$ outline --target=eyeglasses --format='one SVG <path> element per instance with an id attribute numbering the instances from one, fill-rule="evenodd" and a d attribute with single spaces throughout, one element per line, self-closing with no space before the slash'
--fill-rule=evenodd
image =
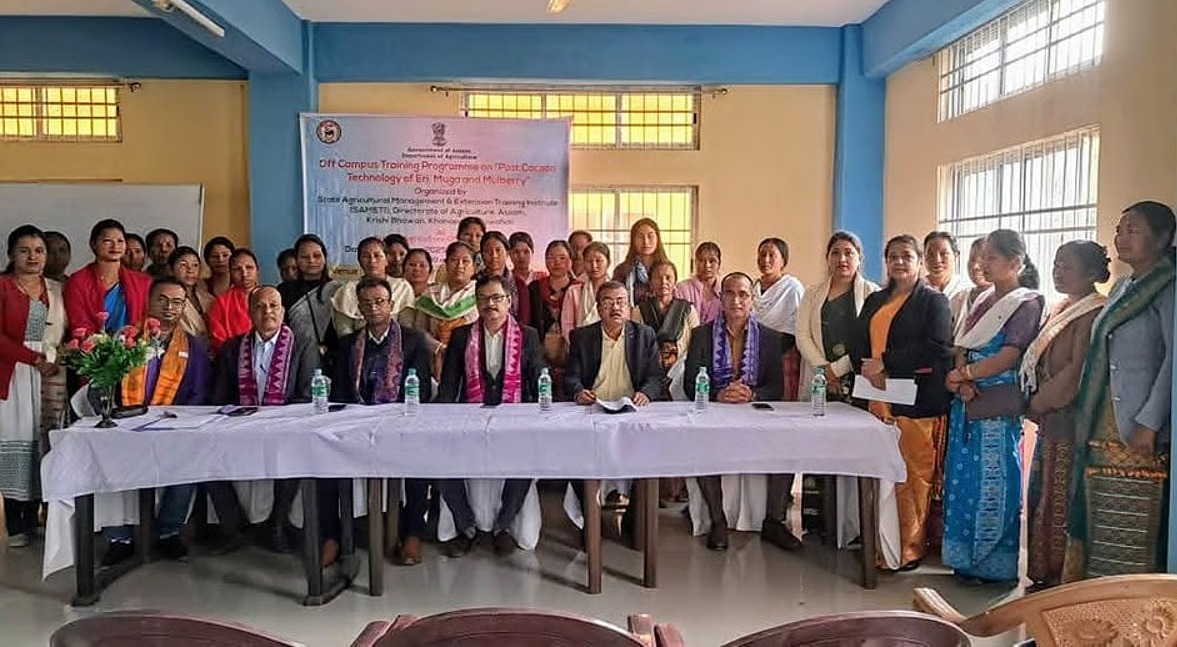
<path id="1" fill-rule="evenodd" d="M 498 293 L 500 294 L 482 295 L 478 295 L 476 298 L 477 303 L 481 305 L 498 305 L 508 298 L 506 294 Z"/>
<path id="2" fill-rule="evenodd" d="M 367 300 L 359 300 L 359 307 L 362 309 L 371 309 L 380 308 L 390 301 L 385 298 L 377 298 L 379 299 Z"/>
<path id="3" fill-rule="evenodd" d="M 187 301 L 187 298 L 182 298 L 170 299 L 164 296 L 160 296 L 156 301 L 159 306 L 165 309 L 180 309 L 184 307 Z"/>
<path id="4" fill-rule="evenodd" d="M 622 308 L 628 305 L 628 300 L 625 298 L 618 297 L 620 298 L 603 298 L 598 301 L 599 306 L 609 309 L 616 308 Z"/>

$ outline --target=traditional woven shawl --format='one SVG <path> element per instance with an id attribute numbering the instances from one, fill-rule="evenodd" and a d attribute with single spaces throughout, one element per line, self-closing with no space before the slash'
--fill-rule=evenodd
<path id="1" fill-rule="evenodd" d="M 153 406 L 165 406 L 173 404 L 176 395 L 186 372 L 189 355 L 189 346 L 188 335 L 182 330 L 176 329 L 160 362 L 155 389 L 149 404 Z M 123 380 L 121 392 L 121 401 L 124 406 L 137 406 L 145 403 L 146 397 L 147 365 L 134 367 Z"/>
<path id="2" fill-rule="evenodd" d="M 357 334 L 353 347 L 353 365 L 356 397 L 364 404 L 384 404 L 396 402 L 399 397 L 401 375 L 403 367 L 403 359 L 402 336 L 399 324 L 393 319 L 387 332 L 384 351 L 387 357 L 387 363 L 382 379 L 377 382 L 373 391 L 371 402 L 364 402 L 361 388 L 364 377 L 363 362 L 367 340 L 369 336 L 367 329 L 363 329 Z"/>
<path id="3" fill-rule="evenodd" d="M 266 384 L 259 400 L 259 389 L 253 370 L 253 334 L 248 334 L 242 338 L 238 356 L 237 374 L 239 385 L 239 404 L 243 406 L 280 406 L 286 404 L 286 393 L 295 340 L 293 331 L 283 324 L 276 336 L 275 347 L 270 363 Z"/>
<path id="4" fill-rule="evenodd" d="M 989 288 L 977 298 L 970 311 L 969 316 L 962 318 L 961 330 L 957 331 L 955 345 L 962 348 L 975 350 L 981 348 L 1001 332 L 1005 324 L 1024 302 L 1039 297 L 1037 292 L 1024 288 L 1016 288 L 1002 297 L 978 318 L 975 314 L 982 305 L 994 298 L 995 293 L 993 288 Z"/>
<path id="5" fill-rule="evenodd" d="M 522 401 L 522 357 L 523 338 L 522 329 L 513 316 L 507 315 L 504 333 L 503 374 L 502 403 L 518 403 Z M 471 329 L 464 356 L 466 384 L 466 401 L 470 403 L 480 403 L 484 401 L 485 388 L 482 369 L 483 363 L 482 344 L 484 331 L 481 323 L 476 323 Z"/>
<path id="6" fill-rule="evenodd" d="M 1024 391 L 1031 393 L 1037 391 L 1038 383 L 1037 367 L 1041 358 L 1049 348 L 1059 333 L 1076 320 L 1093 311 L 1102 308 L 1106 302 L 1106 298 L 1095 291 L 1049 317 L 1045 325 L 1024 353 L 1019 374 L 1020 383 Z"/>
<path id="7" fill-rule="evenodd" d="M 713 338 L 713 348 L 712 359 L 713 375 L 711 380 L 712 388 L 716 390 L 726 388 L 732 381 L 735 374 L 726 323 L 726 317 L 722 314 L 712 322 Z M 750 315 L 746 327 L 747 332 L 741 360 L 739 379 L 746 386 L 755 387 L 757 383 L 759 368 L 760 331 L 755 315 Z"/>

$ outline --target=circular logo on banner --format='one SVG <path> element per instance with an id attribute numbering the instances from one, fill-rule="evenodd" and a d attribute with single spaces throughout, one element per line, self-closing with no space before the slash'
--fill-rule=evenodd
<path id="1" fill-rule="evenodd" d="M 322 143 L 330 145 L 340 141 L 342 134 L 342 129 L 339 123 L 333 120 L 323 120 L 316 126 L 316 134 L 318 138 Z"/>

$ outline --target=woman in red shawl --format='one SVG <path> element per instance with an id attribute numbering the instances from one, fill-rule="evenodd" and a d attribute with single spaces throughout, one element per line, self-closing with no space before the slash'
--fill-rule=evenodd
<path id="1" fill-rule="evenodd" d="M 210 341 L 214 354 L 228 340 L 250 331 L 252 325 L 249 314 L 248 299 L 249 293 L 258 286 L 258 263 L 255 255 L 249 248 L 238 248 L 233 251 L 229 261 L 231 288 L 216 298 L 209 312 L 208 319 Z"/>

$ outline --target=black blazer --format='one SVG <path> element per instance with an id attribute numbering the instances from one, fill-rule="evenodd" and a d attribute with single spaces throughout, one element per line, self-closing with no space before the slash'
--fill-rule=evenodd
<path id="1" fill-rule="evenodd" d="M 232 338 L 223 345 L 216 358 L 214 386 L 211 400 L 214 405 L 240 405 L 239 382 L 237 372 L 239 350 L 242 343 L 252 343 L 253 330 L 245 334 Z M 299 339 L 295 335 L 295 347 L 291 358 L 286 393 L 286 404 L 311 402 L 311 382 L 316 368 L 320 368 L 320 358 L 317 345 L 313 339 Z"/>
<path id="2" fill-rule="evenodd" d="M 445 354 L 438 391 L 437 402 L 466 402 L 466 378 L 465 355 L 470 336 L 476 331 L 481 335 L 480 321 L 454 329 Z M 538 333 L 529 326 L 521 325 L 523 336 L 523 353 L 521 370 L 522 390 L 522 402 L 538 402 L 538 377 L 546 366 Z M 500 404 L 502 400 L 502 380 L 505 369 L 505 361 L 497 376 L 487 373 L 484 352 L 479 360 L 484 386 L 484 404 Z"/>
<path id="3" fill-rule="evenodd" d="M 945 386 L 946 376 L 952 365 L 952 317 L 948 299 L 944 294 L 933 289 L 921 280 L 896 315 L 889 330 L 887 345 L 882 359 L 889 378 L 914 378 L 917 385 L 917 396 L 914 406 L 892 405 L 892 413 L 896 416 L 915 418 L 937 417 L 948 413 L 951 403 L 951 395 Z M 851 358 L 856 372 L 860 372 L 863 360 L 871 357 L 870 320 L 893 294 L 889 287 L 872 294 L 868 297 L 855 324 L 850 346 Z"/>
<path id="4" fill-rule="evenodd" d="M 759 329 L 760 338 L 759 359 L 759 372 L 753 397 L 758 401 L 782 401 L 784 392 L 784 378 L 783 355 L 795 345 L 795 337 L 786 333 L 780 333 L 756 322 Z M 695 379 L 701 366 L 705 367 L 711 377 L 714 373 L 712 362 L 714 347 L 713 325 L 704 324 L 692 330 L 684 367 L 683 384 L 684 390 L 689 399 L 693 400 L 695 396 Z M 719 389 L 711 388 L 710 399 L 716 400 Z"/>
<path id="5" fill-rule="evenodd" d="M 662 392 L 662 371 L 659 358 L 655 331 L 648 326 L 627 321 L 624 328 L 626 359 L 632 385 L 636 392 L 641 391 L 652 401 L 657 399 Z M 597 379 L 600 368 L 602 349 L 602 322 L 597 323 L 571 330 L 568 359 L 564 377 L 565 394 L 571 398 L 583 390 L 591 390 Z"/>
<path id="6" fill-rule="evenodd" d="M 415 368 L 420 384 L 419 396 L 422 403 L 430 402 L 432 398 L 431 354 L 427 347 L 424 332 L 399 325 L 401 336 L 402 364 L 398 402 L 404 402 L 404 381 L 407 376 L 409 368 Z M 358 403 L 360 399 L 356 389 L 356 374 L 362 367 L 355 367 L 354 346 L 359 335 L 367 333 L 367 329 L 363 328 L 342 338 L 334 351 L 331 397 L 332 402 L 351 403 Z M 391 325 L 398 325 L 395 321 Z"/>

